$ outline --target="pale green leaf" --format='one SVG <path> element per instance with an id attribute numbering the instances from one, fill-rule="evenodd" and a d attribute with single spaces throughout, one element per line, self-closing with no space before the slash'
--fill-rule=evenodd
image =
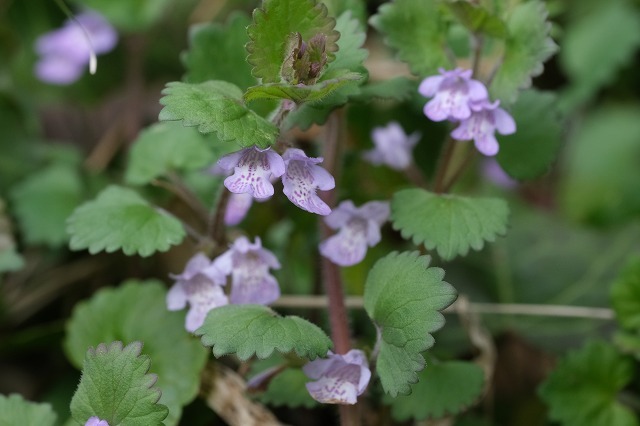
<path id="1" fill-rule="evenodd" d="M 170 0 L 136 0 L 128 1 L 98 0 L 79 0 L 85 7 L 99 12 L 106 17 L 109 22 L 122 30 L 129 32 L 139 32 L 143 31 L 157 22 L 167 8 Z"/>
<path id="2" fill-rule="evenodd" d="M 57 416 L 53 411 L 50 404 L 29 402 L 25 400 L 19 394 L 12 394 L 8 395 L 0 395 L 0 425 L 7 426 L 54 426 L 56 422 Z"/>
<path id="3" fill-rule="evenodd" d="M 71 401 L 71 413 L 74 420 L 83 425 L 92 415 L 106 421 L 111 426 L 156 426 L 165 425 L 162 421 L 167 417 L 168 411 L 167 407 L 158 403 L 162 392 L 154 386 L 158 377 L 147 373 L 151 362 L 148 356 L 141 355 L 142 343 L 134 342 L 124 347 L 120 341 L 108 344 L 102 343 L 88 350 L 83 363 L 83 371 L 79 386 Z"/>
<path id="4" fill-rule="evenodd" d="M 386 44 L 398 51 L 399 58 L 408 64 L 412 72 L 419 76 L 424 76 L 436 74 L 439 67 L 452 68 L 452 64 L 446 54 L 446 21 L 438 1 L 413 0 L 396 0 L 384 4 L 379 8 L 378 13 L 370 18 L 370 24 L 384 35 Z"/>
<path id="5" fill-rule="evenodd" d="M 557 51 L 557 47 L 549 35 L 551 25 L 547 20 L 547 11 L 544 3 L 539 0 L 532 0 L 518 5 L 513 9 L 507 19 L 508 35 L 506 40 L 503 60 L 493 80 L 490 91 L 493 97 L 499 99 L 504 103 L 510 103 L 516 100 L 519 89 L 531 86 L 531 78 L 541 74 L 543 70 L 543 63 Z"/>
<path id="6" fill-rule="evenodd" d="M 346 12 L 351 13 L 353 17 L 357 19 L 359 24 L 364 28 L 366 27 L 367 11 L 366 0 L 323 0 L 328 10 L 329 16 L 339 17 Z"/>
<path id="7" fill-rule="evenodd" d="M 102 342 L 117 340 L 127 343 L 139 341 L 144 343 L 142 353 L 151 357 L 152 361 L 150 372 L 158 375 L 158 386 L 162 391 L 160 402 L 169 408 L 169 415 L 165 421 L 168 426 L 177 424 L 181 414 L 182 407 L 194 399 L 198 391 L 201 371 L 207 358 L 207 352 L 198 341 L 193 339 L 184 329 L 185 313 L 168 311 L 166 307 L 166 288 L 158 281 L 139 282 L 129 281 L 119 287 L 100 290 L 88 301 L 79 303 L 74 310 L 71 318 L 67 325 L 64 347 L 69 358 L 76 367 L 81 367 L 86 349 Z"/>
<path id="8" fill-rule="evenodd" d="M 361 80 L 363 76 L 361 74 L 350 72 L 346 72 L 336 79 L 324 80 L 313 85 L 293 85 L 285 83 L 271 83 L 250 87 L 244 95 L 244 99 L 249 102 L 260 99 L 288 99 L 298 103 L 312 102 L 322 100 L 345 85 L 353 81 Z"/>
<path id="9" fill-rule="evenodd" d="M 258 399 L 263 403 L 275 406 L 286 406 L 292 408 L 303 407 L 308 408 L 312 408 L 318 405 L 318 402 L 313 399 L 307 390 L 305 384 L 312 380 L 299 368 L 288 368 L 275 376 L 269 383 L 266 391 L 259 395 Z"/>
<path id="10" fill-rule="evenodd" d="M 505 136 L 497 135 L 501 148 L 496 158 L 504 170 L 511 176 L 517 179 L 533 179 L 545 173 L 556 158 L 562 140 L 562 129 L 560 115 L 557 109 L 557 97 L 552 93 L 529 90 L 522 93 L 510 111 L 518 127 L 514 134 Z"/>
<path id="11" fill-rule="evenodd" d="M 68 237 L 65 232 L 65 222 L 82 200 L 83 190 L 80 176 L 73 165 L 51 165 L 43 170 L 31 175 L 14 187 L 10 194 L 13 205 L 12 209 L 16 215 L 20 229 L 28 243 L 33 244 L 43 243 L 55 247 L 59 246 L 65 243 Z"/>
<path id="12" fill-rule="evenodd" d="M 300 33 L 303 41 L 307 42 L 318 33 L 327 36 L 326 49 L 328 62 L 332 61 L 335 53 L 338 48 L 336 42 L 340 36 L 338 32 L 334 30 L 335 22 L 333 18 L 328 17 L 326 6 L 314 0 L 264 0 L 261 8 L 254 10 L 253 15 L 253 23 L 247 29 L 250 40 L 246 47 L 249 54 L 247 60 L 253 67 L 252 73 L 256 78 L 261 78 L 263 83 L 279 83 L 281 79 L 280 71 L 284 61 L 286 52 L 286 41 L 291 33 Z"/>
<path id="13" fill-rule="evenodd" d="M 129 161 L 125 177 L 127 183 L 138 185 L 149 183 L 154 179 L 173 171 L 187 171 L 200 169 L 212 164 L 214 160 L 212 150 L 208 148 L 205 137 L 194 128 L 182 126 L 179 122 L 155 123 L 141 132 L 129 152 Z"/>
<path id="14" fill-rule="evenodd" d="M 507 29 L 505 24 L 498 16 L 494 15 L 481 5 L 470 2 L 466 0 L 454 0 L 444 2 L 449 8 L 461 24 L 473 33 L 480 33 L 499 38 L 505 38 L 507 34 Z"/>
<path id="15" fill-rule="evenodd" d="M 374 99 L 402 101 L 408 100 L 417 90 L 417 83 L 405 77 L 396 77 L 382 81 L 370 82 L 360 87 L 360 93 L 354 97 L 356 100 L 365 102 Z"/>
<path id="16" fill-rule="evenodd" d="M 496 236 L 505 234 L 507 230 L 507 223 L 509 211 L 507 203 L 503 200 L 490 198 L 473 198 L 447 194 L 436 194 L 420 189 L 406 189 L 394 194 L 391 205 L 393 228 L 401 231 L 402 236 L 406 239 L 412 238 L 415 244 L 423 243 L 428 250 L 436 249 L 439 255 L 446 260 L 450 260 L 459 255 L 465 256 L 471 248 L 478 251 L 483 248 L 485 241 L 495 241 Z"/>
<path id="17" fill-rule="evenodd" d="M 633 379 L 634 365 L 630 358 L 620 355 L 611 344 L 600 342 L 591 342 L 579 350 L 569 353 L 559 364 L 539 389 L 540 396 L 549 406 L 549 418 L 567 426 L 638 426 L 638 420 L 631 409 L 617 401 L 617 394 Z"/>
<path id="18" fill-rule="evenodd" d="M 183 120 L 184 126 L 197 126 L 199 131 L 203 133 L 216 132 L 221 141 L 233 141 L 243 147 L 255 145 L 262 148 L 266 148 L 275 142 L 278 131 L 276 126 L 245 106 L 242 102 L 242 92 L 236 85 L 223 81 L 209 81 L 199 84 L 190 84 L 178 82 L 170 82 L 162 92 L 165 96 L 159 101 L 165 106 L 160 113 L 160 121 Z"/>
<path id="19" fill-rule="evenodd" d="M 281 317 L 269 308 L 261 305 L 226 305 L 210 311 L 204 323 L 194 334 L 201 336 L 202 344 L 212 347 L 214 356 L 218 357 L 229 354 L 235 354 L 240 360 L 246 360 L 255 354 L 259 358 L 263 359 L 271 355 L 275 351 L 282 353 L 288 353 L 294 351 L 298 356 L 310 359 L 326 355 L 331 346 L 331 341 L 319 327 L 297 316 L 291 316 Z"/>
<path id="20" fill-rule="evenodd" d="M 418 379 L 417 372 L 424 368 L 425 361 L 421 353 L 434 345 L 434 339 L 431 334 L 443 326 L 445 321 L 443 315 L 439 312 L 451 304 L 456 298 L 456 290 L 443 280 L 444 272 L 441 268 L 429 267 L 430 257 L 420 255 L 416 252 L 399 254 L 395 252 L 378 261 L 368 275 L 364 293 L 364 303 L 366 311 L 375 324 L 379 332 L 379 353 L 377 361 L 377 371 L 385 391 L 393 397 L 410 392 L 410 383 L 415 383 Z"/>
<path id="21" fill-rule="evenodd" d="M 480 397 L 484 384 L 484 373 L 481 367 L 473 363 L 460 361 L 448 361 L 450 362 L 435 363 L 426 367 L 419 375 L 419 379 L 417 383 L 411 386 L 411 394 L 406 396 L 399 396 L 391 401 L 393 417 L 400 422 L 410 419 L 422 420 L 429 418 L 440 418 L 446 415 L 454 415 L 466 409 Z"/>
<path id="22" fill-rule="evenodd" d="M 634 257 L 621 272 L 619 276 L 611 288 L 611 300 L 617 319 L 623 327 L 631 329 L 636 331 L 640 331 L 640 258 Z"/>
<path id="23" fill-rule="evenodd" d="M 142 256 L 148 256 L 157 251 L 166 251 L 173 245 L 180 243 L 185 236 L 185 232 L 180 222 L 173 217 L 149 204 L 133 190 L 113 185 L 108 187 L 99 194 L 96 199 L 83 204 L 75 210 L 67 222 L 67 232 L 71 235 L 70 246 L 72 250 L 88 249 L 93 254 L 103 251 L 110 252 L 121 250 L 127 255 L 138 254 Z"/>
<path id="24" fill-rule="evenodd" d="M 366 38 L 366 33 L 357 20 L 353 18 L 351 12 L 346 12 L 339 16 L 336 22 L 335 30 L 340 33 L 340 37 L 337 43 L 339 50 L 335 53 L 335 57 L 334 61 L 328 64 L 326 69 L 321 76 L 320 81 L 330 80 L 341 76 L 345 70 L 349 70 L 353 72 L 364 72 L 364 62 L 368 56 L 368 51 L 363 48 Z"/>

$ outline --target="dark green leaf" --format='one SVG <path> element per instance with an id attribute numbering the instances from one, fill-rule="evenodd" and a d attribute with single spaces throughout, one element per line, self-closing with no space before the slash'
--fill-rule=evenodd
<path id="1" fill-rule="evenodd" d="M 318 101 L 323 99 L 346 84 L 362 79 L 362 75 L 357 73 L 350 72 L 346 72 L 338 78 L 327 80 L 311 85 L 292 85 L 284 83 L 272 83 L 250 87 L 244 95 L 245 100 L 249 102 L 258 99 L 289 99 L 299 104 L 301 103 Z"/>
<path id="2" fill-rule="evenodd" d="M 17 394 L 11 394 L 7 396 L 0 394 L 0 425 L 7 426 L 54 426 L 56 422 L 57 416 L 53 411 L 50 404 L 41 404 L 27 401 Z"/>
<path id="3" fill-rule="evenodd" d="M 507 35 L 507 29 L 505 23 L 497 16 L 492 14 L 485 8 L 480 5 L 464 0 L 445 1 L 445 3 L 450 9 L 462 25 L 474 33 L 480 33 L 499 38 L 505 38 Z"/>
<path id="4" fill-rule="evenodd" d="M 617 319 L 623 327 L 631 329 L 636 331 L 640 331 L 640 258 L 634 256 L 621 273 L 611 288 L 611 292 L 612 304 L 616 314 Z"/>

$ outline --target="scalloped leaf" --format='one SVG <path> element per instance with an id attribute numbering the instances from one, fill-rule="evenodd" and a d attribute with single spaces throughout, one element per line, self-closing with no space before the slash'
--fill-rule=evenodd
<path id="1" fill-rule="evenodd" d="M 0 395 L 0 424 L 4 426 L 24 426 L 28 425 L 47 426 L 55 426 L 57 417 L 50 404 L 44 403 L 36 403 L 24 400 L 21 395 L 15 394 L 6 395 Z"/>
<path id="2" fill-rule="evenodd" d="M 394 252 L 376 262 L 367 278 L 364 291 L 364 305 L 366 311 L 375 324 L 379 332 L 379 353 L 377 361 L 377 373 L 381 380 L 384 391 L 393 397 L 399 394 L 408 394 L 411 390 L 409 384 L 418 381 L 417 372 L 425 368 L 425 361 L 421 353 L 434 345 L 434 337 L 430 334 L 441 328 L 445 322 L 443 315 L 439 312 L 451 304 L 458 297 L 455 289 L 449 284 L 443 281 L 444 272 L 441 268 L 429 267 L 431 258 L 427 256 L 419 256 L 419 252 L 403 253 Z"/>
<path id="3" fill-rule="evenodd" d="M 633 379 L 634 365 L 631 359 L 618 353 L 614 347 L 606 342 L 590 342 L 579 350 L 569 353 L 559 364 L 539 389 L 539 394 L 549 406 L 549 417 L 566 425 L 595 426 L 638 426 L 638 420 L 632 410 L 617 400 L 617 394 Z"/>
<path id="4" fill-rule="evenodd" d="M 482 33 L 495 38 L 505 38 L 507 35 L 507 29 L 506 25 L 501 18 L 493 14 L 481 5 L 470 2 L 466 0 L 454 0 L 445 2 L 446 5 L 461 24 L 473 33 Z"/>
<path id="5" fill-rule="evenodd" d="M 129 152 L 129 160 L 125 176 L 125 181 L 130 184 L 137 185 L 144 185 L 161 176 L 173 171 L 188 171 L 201 169 L 214 161 L 213 153 L 208 147 L 205 138 L 196 129 L 182 126 L 179 122 L 165 122 L 151 125 L 140 133 Z"/>
<path id="6" fill-rule="evenodd" d="M 611 299 L 613 308 L 617 319 L 623 327 L 637 331 L 640 331 L 640 257 L 635 256 L 630 260 L 626 266 L 621 272 L 611 288 Z"/>
<path id="7" fill-rule="evenodd" d="M 173 217 L 149 204 L 133 190 L 118 186 L 112 185 L 103 190 L 94 200 L 84 203 L 74 211 L 67 221 L 67 232 L 71 235 L 70 246 L 71 250 L 79 250 L 88 249 L 92 255 L 101 251 L 112 252 L 121 250 L 127 255 L 139 254 L 144 257 L 149 256 L 157 251 L 166 251 L 173 245 L 179 244 L 185 236 L 185 232 L 180 222 Z"/>
<path id="8" fill-rule="evenodd" d="M 543 70 L 543 63 L 559 49 L 549 35 L 551 26 L 547 19 L 547 11 L 544 3 L 539 0 L 534 0 L 518 4 L 507 18 L 508 36 L 505 43 L 505 49 L 502 63 L 492 82 L 490 90 L 493 97 L 499 99 L 504 103 L 510 103 L 515 101 L 518 95 L 518 89 L 527 88 L 531 86 L 531 78 L 541 74 Z"/>
<path id="9" fill-rule="evenodd" d="M 187 70 L 184 80 L 188 83 L 200 83 L 210 80 L 223 80 L 234 84 L 243 90 L 258 83 L 251 73 L 251 67 L 246 60 L 246 52 L 244 47 L 249 40 L 246 29 L 252 20 L 245 13 L 232 13 L 224 25 L 217 23 L 199 24 L 191 27 L 189 33 L 189 50 L 184 53 L 181 58 Z"/>
<path id="10" fill-rule="evenodd" d="M 472 198 L 446 194 L 436 194 L 420 189 L 408 189 L 394 193 L 391 204 L 393 229 L 400 230 L 404 239 L 411 238 L 416 245 L 423 243 L 428 250 L 435 249 L 444 260 L 450 260 L 459 255 L 465 256 L 470 248 L 477 250 L 482 249 L 485 241 L 495 241 L 496 236 L 506 234 L 509 211 L 507 203 L 503 200 L 491 198 Z"/>
<path id="11" fill-rule="evenodd" d="M 71 318 L 67 324 L 64 347 L 70 362 L 80 368 L 87 348 L 106 341 L 120 340 L 126 343 L 137 341 L 144 342 L 143 353 L 150 356 L 153 361 L 150 371 L 158 375 L 158 386 L 163 390 L 160 402 L 169 408 L 169 415 L 165 421 L 168 426 L 177 424 L 183 407 L 194 399 L 199 388 L 200 372 L 206 362 L 207 352 L 198 341 L 193 339 L 184 329 L 184 312 L 167 311 L 165 302 L 167 291 L 163 284 L 157 281 L 138 282 L 134 281 L 127 281 L 117 288 L 108 288 L 100 290 L 89 300 L 78 304 L 74 310 Z"/>
<path id="12" fill-rule="evenodd" d="M 87 351 L 84 361 L 80 383 L 71 401 L 71 414 L 74 420 L 83 425 L 91 416 L 96 416 L 114 426 L 156 426 L 165 425 L 162 421 L 167 417 L 168 411 L 167 407 L 158 403 L 161 395 L 161 390 L 154 386 L 158 377 L 148 373 L 151 362 L 149 356 L 141 355 L 142 343 L 134 342 L 123 348 L 123 343 L 118 341 L 107 345 L 103 343 Z"/>
<path id="13" fill-rule="evenodd" d="M 263 359 L 269 356 L 275 351 L 282 353 L 288 353 L 293 351 L 299 356 L 312 360 L 319 356 L 325 356 L 332 345 L 331 340 L 319 327 L 297 316 L 290 316 L 282 317 L 266 306 L 258 305 L 226 305 L 210 311 L 203 325 L 195 331 L 196 335 L 201 336 L 202 344 L 212 347 L 213 353 L 217 357 L 229 354 L 234 354 L 243 361 L 248 359 L 255 354 L 258 358 Z"/>
<path id="14" fill-rule="evenodd" d="M 266 148 L 275 142 L 278 131 L 276 126 L 247 107 L 242 102 L 243 93 L 236 85 L 223 81 L 208 81 L 200 84 L 191 84 L 179 82 L 169 82 L 163 91 L 164 96 L 160 101 L 164 106 L 159 115 L 160 121 L 169 121 L 182 120 L 185 126 L 197 126 L 199 131 L 203 133 L 215 132 L 222 141 L 233 141 L 244 147 L 256 145 L 261 148 Z"/>
<path id="15" fill-rule="evenodd" d="M 395 0 L 395 1 L 383 4 L 379 9 L 376 15 L 372 16 L 369 21 L 372 26 L 382 33 L 386 44 L 398 51 L 399 58 L 408 64 L 412 72 L 419 76 L 424 76 L 436 74 L 439 67 L 452 68 L 453 65 L 447 56 L 445 49 L 446 43 L 446 21 L 439 2 L 419 0 Z"/>
<path id="16" fill-rule="evenodd" d="M 291 33 L 300 33 L 302 40 L 307 42 L 317 34 L 325 34 L 327 38 L 326 43 L 327 61 L 331 62 L 338 47 L 336 42 L 341 35 L 334 30 L 335 19 L 328 17 L 326 5 L 315 0 L 264 0 L 261 9 L 255 9 L 253 13 L 253 24 L 248 27 L 247 31 L 250 40 L 246 47 L 248 54 L 247 61 L 253 66 L 252 73 L 256 78 L 261 78 L 263 83 L 279 83 L 281 79 L 280 70 L 285 59 L 286 49 L 286 41 Z"/>
<path id="17" fill-rule="evenodd" d="M 481 395 L 484 384 L 484 373 L 481 367 L 471 362 L 454 361 L 431 364 L 419 374 L 419 381 L 411 387 L 411 394 L 406 396 L 400 396 L 390 401 L 392 408 L 392 415 L 395 420 L 402 421 L 412 419 L 423 420 L 429 418 L 440 418 L 446 415 L 455 415 L 472 405 Z"/>
<path id="18" fill-rule="evenodd" d="M 382 81 L 369 82 L 366 84 L 360 87 L 360 92 L 355 98 L 356 100 L 364 102 L 370 101 L 372 99 L 404 101 L 409 99 L 413 93 L 417 92 L 417 84 L 416 82 L 405 77 L 396 77 Z"/>
<path id="19" fill-rule="evenodd" d="M 19 226 L 27 242 L 31 244 L 43 243 L 53 247 L 61 246 L 67 242 L 68 236 L 65 232 L 65 222 L 77 206 L 81 203 L 83 196 L 83 188 L 79 174 L 73 165 L 55 164 L 31 175 L 14 187 L 10 193 L 13 204 L 13 210 L 17 217 Z"/>

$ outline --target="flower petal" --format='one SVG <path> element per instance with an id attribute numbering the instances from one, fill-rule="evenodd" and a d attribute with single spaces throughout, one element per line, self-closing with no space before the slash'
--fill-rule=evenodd
<path id="1" fill-rule="evenodd" d="M 511 115 L 501 108 L 498 108 L 493 111 L 493 116 L 495 123 L 496 130 L 503 135 L 507 135 L 515 133 L 516 129 L 516 124 L 514 120 Z"/>
<path id="2" fill-rule="evenodd" d="M 419 85 L 418 92 L 422 95 L 426 97 L 430 97 L 434 96 L 444 78 L 442 75 L 437 75 L 435 76 L 431 76 L 424 79 Z"/>
<path id="3" fill-rule="evenodd" d="M 306 387 L 312 397 L 319 402 L 329 404 L 347 404 L 352 405 L 357 402 L 357 390 L 355 385 L 349 382 L 340 380 L 338 377 L 324 377 L 314 382 L 307 383 Z"/>
<path id="4" fill-rule="evenodd" d="M 362 261 L 366 255 L 367 247 L 367 237 L 366 233 L 367 225 L 366 221 L 359 219 L 352 219 L 348 224 L 341 228 L 338 234 L 332 236 L 320 243 L 320 253 L 329 259 L 334 263 L 341 266 L 349 266 L 354 265 Z"/>
<path id="5" fill-rule="evenodd" d="M 227 203 L 227 206 L 225 211 L 224 220 L 225 225 L 232 226 L 239 224 L 246 216 L 253 202 L 253 197 L 247 193 L 232 193 Z"/>
<path id="6" fill-rule="evenodd" d="M 481 136 L 474 139 L 475 145 L 479 152 L 486 156 L 493 156 L 497 154 L 499 150 L 499 146 L 497 141 L 494 135 L 490 133 Z"/>
<path id="7" fill-rule="evenodd" d="M 171 288 L 167 294 L 166 298 L 167 308 L 168 310 L 172 311 L 184 309 L 186 307 L 187 299 L 187 295 L 184 288 L 183 284 L 180 282 L 176 282 Z"/>

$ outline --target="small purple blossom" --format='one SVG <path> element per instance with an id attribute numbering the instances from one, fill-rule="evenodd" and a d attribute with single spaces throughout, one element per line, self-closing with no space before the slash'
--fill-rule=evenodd
<path id="1" fill-rule="evenodd" d="M 335 188 L 335 180 L 326 170 L 316 164 L 323 162 L 323 158 L 309 158 L 302 150 L 295 148 L 289 148 L 283 155 L 286 171 L 282 176 L 283 188 L 284 193 L 292 203 L 304 210 L 321 215 L 328 215 L 331 211 L 330 207 L 320 199 L 316 193 L 316 189 L 325 190 L 329 190 Z"/>
<path id="2" fill-rule="evenodd" d="M 492 103 L 485 100 L 480 102 L 471 104 L 472 113 L 470 117 L 460 122 L 460 125 L 452 131 L 451 137 L 457 140 L 473 140 L 477 149 L 485 156 L 493 156 L 497 154 L 499 150 L 499 146 L 494 134 L 496 130 L 500 134 L 507 135 L 516 132 L 516 125 L 513 119 L 506 111 L 499 107 L 499 100 Z"/>
<path id="3" fill-rule="evenodd" d="M 367 203 L 358 208 L 348 199 L 342 202 L 330 215 L 325 218 L 325 222 L 331 229 L 339 229 L 338 233 L 320 243 L 319 249 L 322 255 L 330 259 L 333 263 L 343 266 L 355 265 L 364 259 L 368 247 L 376 245 L 381 240 L 380 228 L 390 215 L 390 210 L 388 202 L 372 201 Z"/>
<path id="4" fill-rule="evenodd" d="M 424 114 L 433 121 L 440 121 L 447 120 L 457 121 L 466 119 L 471 115 L 470 102 L 476 102 L 488 99 L 488 93 L 486 88 L 483 83 L 471 78 L 472 74 L 472 70 L 465 70 L 458 68 L 451 71 L 445 71 L 442 67 L 439 71 L 441 75 L 428 77 L 422 81 L 418 89 L 419 93 L 426 97 L 434 97 L 424 106 Z"/>
<path id="5" fill-rule="evenodd" d="M 87 421 L 84 426 L 109 426 L 108 422 L 105 420 L 98 419 L 100 418 L 96 416 L 91 416 Z"/>
<path id="6" fill-rule="evenodd" d="M 507 189 L 515 188 L 518 184 L 517 180 L 510 177 L 502 168 L 498 162 L 495 158 L 487 157 L 482 161 L 481 166 L 481 174 L 489 181 L 500 187 Z"/>
<path id="7" fill-rule="evenodd" d="M 229 198 L 224 215 L 224 223 L 228 226 L 233 226 L 239 224 L 244 219 L 253 203 L 253 197 L 247 193 L 232 193 Z"/>
<path id="8" fill-rule="evenodd" d="M 198 253 L 190 259 L 182 273 L 178 275 L 170 274 L 176 281 L 168 293 L 166 299 L 168 309 L 172 311 L 184 309 L 188 301 L 190 308 L 186 317 L 185 325 L 186 331 L 193 332 L 202 325 L 207 314 L 211 309 L 228 304 L 228 299 L 221 288 L 226 282 L 225 274 L 220 271 L 203 253 Z"/>
<path id="9" fill-rule="evenodd" d="M 366 357 L 362 351 L 354 349 L 343 355 L 335 354 L 329 350 L 327 359 L 317 359 L 306 364 L 303 368 L 304 373 L 310 378 L 317 381 L 305 384 L 312 398 L 322 403 L 337 404 L 355 404 L 358 396 L 362 394 L 368 385 L 371 375 Z"/>
<path id="10" fill-rule="evenodd" d="M 251 243 L 245 236 L 236 239 L 230 249 L 215 259 L 213 265 L 226 276 L 232 275 L 232 283 L 230 301 L 234 304 L 270 304 L 279 298 L 280 290 L 277 280 L 269 272 L 269 268 L 280 269 L 280 264 L 272 252 L 262 247 L 260 238 L 256 237 L 255 242 Z"/>
<path id="11" fill-rule="evenodd" d="M 228 177 L 224 180 L 224 184 L 232 193 L 247 193 L 258 199 L 268 198 L 274 194 L 274 189 L 271 181 L 271 177 L 281 177 L 285 172 L 285 164 L 281 156 L 270 149 L 260 149 L 254 146 L 224 156 L 218 160 L 218 166 L 223 170 L 227 172 L 234 171 L 233 175 Z"/>
<path id="12" fill-rule="evenodd" d="M 421 137 L 420 132 L 415 132 L 408 136 L 396 121 L 390 123 L 385 127 L 378 127 L 374 128 L 371 135 L 375 148 L 364 153 L 364 158 L 375 165 L 384 164 L 396 170 L 402 170 L 407 168 L 410 164 L 412 160 L 412 150 Z"/>
<path id="13" fill-rule="evenodd" d="M 73 83 L 82 75 L 83 71 L 90 61 L 92 50 L 96 54 L 101 54 L 109 52 L 115 47 L 118 37 L 116 30 L 112 27 L 106 19 L 96 12 L 88 11 L 78 15 L 75 20 L 67 20 L 63 27 L 40 36 L 36 41 L 35 48 L 37 53 L 41 56 L 35 67 L 35 74 L 42 81 L 53 84 L 64 85 Z"/>

